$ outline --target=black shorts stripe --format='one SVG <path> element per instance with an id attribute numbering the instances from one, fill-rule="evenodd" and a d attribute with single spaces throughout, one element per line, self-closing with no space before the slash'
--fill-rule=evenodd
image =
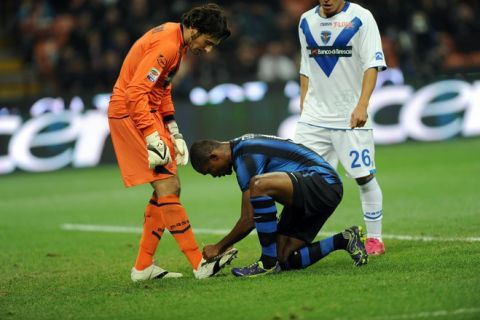
<path id="1" fill-rule="evenodd" d="M 167 174 L 174 176 L 173 175 L 175 174 L 171 172 L 163 166 L 156 166 L 154 170 L 156 173 Z"/>

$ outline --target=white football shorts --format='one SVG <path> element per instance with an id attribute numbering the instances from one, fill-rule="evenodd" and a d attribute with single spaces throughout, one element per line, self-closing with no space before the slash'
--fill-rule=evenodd
<path id="1" fill-rule="evenodd" d="M 376 172 L 374 157 L 375 150 L 374 148 L 373 131 L 370 129 L 358 129 L 354 130 L 348 129 L 332 129 L 316 126 L 298 121 L 294 137 L 295 142 L 305 145 L 319 154 L 336 169 L 339 161 L 345 170 L 348 177 L 353 178 L 358 178 L 367 176 Z"/>

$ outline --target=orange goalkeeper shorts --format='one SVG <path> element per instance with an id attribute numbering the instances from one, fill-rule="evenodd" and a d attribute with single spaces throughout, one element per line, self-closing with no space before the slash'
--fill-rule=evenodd
<path id="1" fill-rule="evenodd" d="M 109 118 L 109 124 L 113 145 L 123 181 L 126 187 L 134 186 L 168 178 L 177 174 L 177 166 L 174 160 L 172 160 L 164 166 L 159 166 L 154 169 L 150 169 L 148 165 L 148 157 L 145 139 L 142 134 L 135 126 L 131 118 L 127 116 L 123 118 Z M 164 126 L 162 121 L 156 113 L 153 113 L 156 120 L 157 129 L 162 139 L 167 145 L 170 151 L 171 158 L 175 160 L 174 150 L 174 146 L 167 128 Z"/>

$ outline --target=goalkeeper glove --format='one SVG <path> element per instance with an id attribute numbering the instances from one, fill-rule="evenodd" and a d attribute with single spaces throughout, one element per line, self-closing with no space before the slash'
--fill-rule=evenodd
<path id="1" fill-rule="evenodd" d="M 149 169 L 153 169 L 158 166 L 162 166 L 166 164 L 171 160 L 168 146 L 161 140 L 159 135 L 157 131 L 154 132 L 146 137 L 146 142 L 148 157 Z"/>
<path id="2" fill-rule="evenodd" d="M 189 159 L 189 155 L 188 148 L 182 134 L 179 131 L 178 125 L 177 124 L 175 120 L 174 120 L 167 123 L 167 126 L 171 134 L 171 136 L 174 142 L 174 145 L 176 161 L 177 165 L 185 165 L 187 164 Z"/>

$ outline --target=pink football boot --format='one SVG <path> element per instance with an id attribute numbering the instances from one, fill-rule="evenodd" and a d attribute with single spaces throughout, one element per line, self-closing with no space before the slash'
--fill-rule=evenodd
<path id="1" fill-rule="evenodd" d="M 367 238 L 365 246 L 368 255 L 375 256 L 381 255 L 385 253 L 385 250 L 384 243 L 379 240 L 380 239 L 374 238 Z"/>

